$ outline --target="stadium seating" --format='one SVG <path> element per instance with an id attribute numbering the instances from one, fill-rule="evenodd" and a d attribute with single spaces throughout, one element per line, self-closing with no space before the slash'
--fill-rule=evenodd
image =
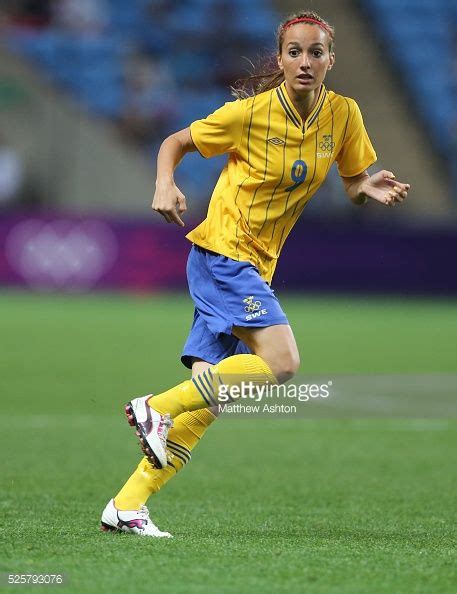
<path id="1" fill-rule="evenodd" d="M 363 9 L 368 11 L 376 27 L 380 43 L 401 78 L 401 84 L 406 83 L 409 96 L 423 122 L 437 149 L 444 157 L 449 156 L 455 141 L 457 122 L 457 3 L 453 0 L 364 0 Z"/>
<path id="2" fill-rule="evenodd" d="M 173 98 L 177 113 L 169 132 L 186 126 L 195 119 L 205 116 L 230 98 L 228 83 L 234 69 L 230 47 L 239 54 L 239 47 L 243 47 L 243 54 L 255 60 L 259 54 L 259 47 L 270 49 L 277 20 L 270 0 L 229 0 L 184 0 L 179 2 L 158 0 L 105 0 L 99 5 L 106 13 L 108 26 L 95 35 L 76 31 L 69 31 L 55 25 L 37 29 L 17 26 L 10 29 L 9 45 L 12 50 L 23 55 L 41 68 L 44 75 L 54 84 L 71 95 L 80 105 L 99 116 L 115 120 L 123 114 L 126 62 L 131 53 L 140 51 L 151 56 L 173 74 L 179 99 Z M 195 162 L 181 172 L 189 186 L 198 185 L 202 190 L 202 180 L 207 180 L 207 195 L 214 180 L 215 171 L 220 167 L 220 160 L 195 166 Z M 220 43 L 217 26 L 224 29 L 224 44 Z M 158 148 L 155 143 L 149 150 Z"/>
<path id="3" fill-rule="evenodd" d="M 195 80 L 199 80 L 199 89 L 208 91 L 209 95 L 219 101 L 222 90 L 211 78 L 211 63 L 205 51 L 207 30 L 211 30 L 212 20 L 218 9 L 228 6 L 233 19 L 224 21 L 224 31 L 234 37 L 242 35 L 248 23 L 252 36 L 253 53 L 258 52 L 258 37 L 269 40 L 277 20 L 267 0 L 257 0 L 247 3 L 237 0 L 228 3 L 224 0 L 190 0 L 167 3 L 166 13 L 158 27 L 153 14 L 147 10 L 161 3 L 148 0 L 129 2 L 122 0 L 107 0 L 109 27 L 103 34 L 97 37 L 83 36 L 52 28 L 35 31 L 21 29 L 13 30 L 10 36 L 10 47 L 38 63 L 50 79 L 68 89 L 78 98 L 84 98 L 90 108 L 100 115 L 116 117 L 120 109 L 115 100 L 120 98 L 119 86 L 122 82 L 122 62 L 132 43 L 152 53 L 157 53 L 161 61 L 169 64 L 176 77 L 185 106 L 182 110 L 183 120 L 188 107 L 186 86 L 195 87 Z M 178 37 L 182 40 L 183 35 L 186 43 L 182 49 L 174 40 Z M 107 93 L 111 100 L 100 100 L 97 95 Z M 96 87 L 97 93 L 88 90 Z M 173 52 L 166 53 L 171 47 Z M 229 97 L 226 88 L 225 97 Z"/>
<path id="4" fill-rule="evenodd" d="M 272 0 L 184 0 L 180 1 L 148 0 L 100 0 L 108 23 L 107 27 L 96 35 L 87 35 L 51 25 L 42 29 L 12 28 L 9 40 L 11 48 L 35 62 L 52 82 L 71 94 L 79 103 L 99 116 L 115 120 L 123 114 L 126 61 L 132 50 L 144 52 L 166 67 L 175 79 L 175 116 L 170 124 L 169 133 L 186 125 L 197 118 L 202 117 L 230 98 L 228 83 L 244 67 L 244 63 L 232 64 L 240 54 L 255 61 L 260 54 L 272 49 L 273 32 L 279 19 L 273 10 Z M 457 85 L 455 80 L 456 62 L 457 1 L 453 0 L 365 0 L 361 5 L 374 23 L 382 49 L 398 73 L 402 85 L 406 85 L 411 101 L 436 147 L 443 156 L 449 155 L 454 144 L 457 125 L 456 103 Z M 224 44 L 220 43 L 218 32 L 223 30 Z M 194 170 L 189 168 L 189 178 L 194 177 Z M 211 171 L 216 164 L 207 166 Z M 155 144 L 148 149 L 155 150 Z"/>

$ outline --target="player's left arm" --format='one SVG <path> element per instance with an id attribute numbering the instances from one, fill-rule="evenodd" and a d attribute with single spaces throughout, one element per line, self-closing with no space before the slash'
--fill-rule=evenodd
<path id="1" fill-rule="evenodd" d="M 410 188 L 410 184 L 397 181 L 394 174 L 390 171 L 382 170 L 370 176 L 367 171 L 352 177 L 342 177 L 342 179 L 346 193 L 354 204 L 359 205 L 366 203 L 369 198 L 379 202 L 387 206 L 394 206 L 406 199 Z"/>

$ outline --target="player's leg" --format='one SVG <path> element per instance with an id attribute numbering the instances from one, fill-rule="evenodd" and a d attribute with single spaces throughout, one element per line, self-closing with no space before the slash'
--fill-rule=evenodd
<path id="1" fill-rule="evenodd" d="M 149 536 L 162 537 L 170 537 L 170 533 L 160 531 L 150 520 L 147 509 L 145 505 L 149 497 L 157 492 L 186 465 L 190 459 L 192 451 L 216 417 L 217 411 L 203 409 L 197 411 L 187 412 L 177 417 L 173 427 L 168 435 L 167 446 L 173 457 L 167 466 L 162 469 L 155 469 L 144 456 L 133 473 L 115 497 L 107 505 L 102 516 L 102 530 L 121 530 Z M 192 366 L 192 375 L 198 375 L 212 365 L 202 360 L 194 360 Z"/>
<path id="2" fill-rule="evenodd" d="M 130 424 L 135 425 L 144 452 L 154 466 L 161 468 L 167 465 L 166 437 L 172 420 L 183 412 L 218 406 L 218 393 L 221 383 L 229 388 L 245 381 L 274 384 L 289 379 L 297 365 L 293 346 L 296 347 L 287 319 L 273 291 L 266 281 L 260 277 L 258 270 L 250 262 L 239 262 L 194 246 L 189 257 L 187 270 L 190 292 L 196 307 L 194 325 L 202 319 L 213 341 L 220 345 L 226 341 L 230 342 L 225 357 L 203 357 L 214 365 L 175 387 L 153 397 L 147 396 L 135 399 L 127 405 L 126 410 Z M 271 330 L 271 342 L 278 341 L 279 346 L 276 354 L 273 346 L 261 352 L 268 356 L 268 362 L 257 354 L 234 354 L 230 351 L 234 338 L 232 329 L 264 327 L 284 326 L 279 330 Z M 274 365 L 277 378 L 269 365 Z M 255 347 L 256 340 L 250 339 Z M 203 334 L 204 340 L 209 336 Z"/>
<path id="3" fill-rule="evenodd" d="M 155 469 L 145 457 L 141 460 L 137 468 L 113 500 L 108 503 L 102 518 L 102 528 L 107 529 L 119 529 L 152 536 L 171 536 L 166 532 L 162 532 L 151 522 L 145 505 L 149 497 L 159 491 L 190 459 L 191 453 L 217 415 L 219 409 L 215 406 L 212 410 L 205 408 L 180 414 L 175 420 L 174 427 L 170 430 L 167 441 L 167 447 L 174 457 L 164 469 Z M 262 328 L 233 327 L 233 334 L 253 353 L 262 358 L 281 381 L 287 380 L 297 370 L 299 363 L 298 351 L 292 331 L 288 325 L 278 325 Z M 193 358 L 192 371 L 193 378 L 197 378 L 215 367 L 203 360 Z"/>
<path id="4" fill-rule="evenodd" d="M 243 381 L 261 383 L 276 384 L 277 380 L 268 365 L 261 357 L 251 354 L 241 354 L 229 357 L 210 367 L 190 380 L 185 381 L 171 389 L 156 396 L 149 395 L 132 400 L 126 406 L 126 412 L 130 424 L 136 427 L 136 432 L 144 453 L 153 465 L 158 468 L 164 468 L 167 464 L 167 439 L 172 423 L 172 419 L 186 412 L 218 406 L 218 391 L 222 383 L 229 389 L 233 386 L 237 386 Z"/>
<path id="5" fill-rule="evenodd" d="M 229 385 L 239 382 L 241 378 L 246 380 L 252 377 L 259 381 L 265 380 L 271 383 L 283 383 L 289 380 L 298 370 L 300 363 L 298 348 L 290 324 L 278 324 L 270 326 L 262 327 L 232 326 L 232 334 L 246 345 L 248 353 L 238 354 L 226 357 L 217 364 L 212 366 L 206 363 L 202 366 L 197 365 L 193 367 L 193 379 L 149 399 L 148 404 L 160 413 L 180 414 L 188 406 L 190 410 L 211 406 L 213 411 L 218 409 L 217 388 L 220 381 Z"/>
<path id="6" fill-rule="evenodd" d="M 125 510 L 140 509 L 151 495 L 158 492 L 190 459 L 192 451 L 215 418 L 214 412 L 208 409 L 204 409 L 197 411 L 185 412 L 177 417 L 167 439 L 167 448 L 173 458 L 165 468 L 157 469 L 152 466 L 145 456 L 140 462 L 138 467 L 115 497 L 115 504 L 118 509 Z M 194 376 L 206 370 L 211 365 L 205 361 L 197 360 L 192 364 L 192 375 Z"/>
<path id="7" fill-rule="evenodd" d="M 192 380 L 185 382 L 174 388 L 148 400 L 148 404 L 160 413 L 170 412 L 175 404 L 178 411 L 184 406 L 192 406 L 196 410 L 211 405 L 213 410 L 218 410 L 217 389 L 221 382 L 229 386 L 238 384 L 242 380 L 248 381 L 251 377 L 255 382 L 283 383 L 289 380 L 298 370 L 300 363 L 298 348 L 291 327 L 287 324 L 278 324 L 265 327 L 252 327 L 233 326 L 232 331 L 233 335 L 244 343 L 250 352 L 228 356 L 215 365 L 195 366 Z"/>
<path id="8" fill-rule="evenodd" d="M 291 327 L 287 324 L 280 324 L 272 326 L 254 328 L 238 326 L 233 327 L 232 333 L 244 343 L 248 347 L 250 351 L 264 360 L 279 383 L 284 383 L 293 377 L 299 368 L 300 360 L 298 348 Z"/>
<path id="9" fill-rule="evenodd" d="M 213 365 L 205 361 L 198 358 L 192 358 L 192 376 L 193 378 L 200 375 Z M 209 410 L 213 416 L 215 420 L 219 414 L 219 410 L 217 406 L 213 406 L 206 409 Z"/>
<path id="10" fill-rule="evenodd" d="M 246 380 L 253 375 L 260 383 L 263 379 L 272 383 L 283 383 L 290 379 L 297 371 L 300 363 L 297 345 L 292 330 L 288 324 L 279 324 L 265 327 L 251 327 L 233 326 L 231 333 L 248 346 L 250 353 L 229 356 L 215 365 L 200 369 L 196 368 L 196 372 L 191 380 L 148 400 L 150 406 L 162 413 L 173 411 L 172 416 L 177 411 L 181 412 L 183 406 L 190 406 L 189 410 L 210 406 L 217 407 L 217 387 L 220 382 L 228 385 L 237 383 L 241 378 Z"/>
<path id="11" fill-rule="evenodd" d="M 293 377 L 299 366 L 299 353 L 294 336 L 289 324 L 279 324 L 274 326 L 252 328 L 250 327 L 234 326 L 232 330 L 234 336 L 246 344 L 251 353 L 229 356 L 213 366 L 203 365 L 196 365 L 191 379 L 157 396 L 136 399 L 140 406 L 145 408 L 147 423 L 154 414 L 160 419 L 164 415 L 171 412 L 180 417 L 185 411 L 198 410 L 209 407 L 218 408 L 218 389 L 221 383 L 229 387 L 237 385 L 242 381 L 253 381 L 257 383 L 282 383 Z M 156 453 L 151 456 L 154 446 L 146 441 L 145 436 L 147 429 L 141 437 L 147 458 L 156 462 Z M 166 455 L 166 447 L 163 443 L 164 459 Z M 137 426 L 142 422 L 136 416 Z"/>
<path id="12" fill-rule="evenodd" d="M 176 418 L 173 426 L 168 436 L 167 449 L 174 454 L 174 458 L 169 465 L 162 469 L 154 468 L 146 457 L 142 459 L 134 472 L 113 500 L 108 504 L 107 508 L 112 522 L 117 526 L 119 512 L 122 520 L 122 511 L 133 515 L 133 522 L 136 518 L 142 523 L 138 515 L 132 513 L 136 510 L 141 511 L 149 497 L 160 490 L 186 463 L 189 459 L 190 453 L 211 423 L 216 419 L 217 409 L 204 409 L 184 413 Z M 224 335 L 216 338 L 201 315 L 196 311 L 190 332 L 184 347 L 182 359 L 184 365 L 192 370 L 192 376 L 196 377 L 212 366 L 207 360 L 215 362 L 235 353 L 242 344 L 236 337 Z M 134 526 L 130 528 L 124 526 L 123 529 L 144 534 Z M 161 535 L 154 532 L 153 536 Z"/>

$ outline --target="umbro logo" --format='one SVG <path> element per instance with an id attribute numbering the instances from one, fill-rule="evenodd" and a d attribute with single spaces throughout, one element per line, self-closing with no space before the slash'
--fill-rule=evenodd
<path id="1" fill-rule="evenodd" d="M 285 141 L 277 137 L 272 137 L 274 138 L 269 138 L 268 141 L 269 142 L 273 144 L 278 146 L 281 145 L 285 145 Z"/>

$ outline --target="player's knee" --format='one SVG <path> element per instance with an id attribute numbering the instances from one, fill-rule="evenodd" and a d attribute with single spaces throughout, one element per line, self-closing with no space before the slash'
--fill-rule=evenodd
<path id="1" fill-rule="evenodd" d="M 283 353 L 278 357 L 271 361 L 270 366 L 274 375 L 279 383 L 283 383 L 291 379 L 298 371 L 300 364 L 300 359 L 298 350 L 294 349 L 290 349 Z"/>

